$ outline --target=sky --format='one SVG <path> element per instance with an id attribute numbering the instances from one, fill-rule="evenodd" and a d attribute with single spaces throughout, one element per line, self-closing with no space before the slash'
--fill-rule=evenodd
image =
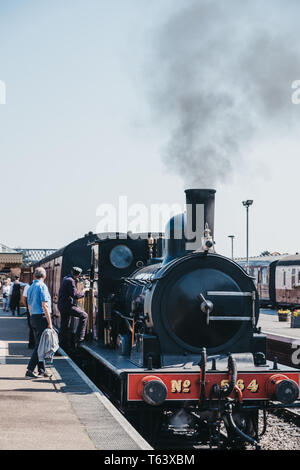
<path id="1" fill-rule="evenodd" d="M 96 229 L 99 221 L 97 210 L 101 204 L 111 204 L 118 209 L 119 196 L 127 196 L 129 205 L 140 203 L 150 210 L 151 204 L 184 204 L 184 190 L 193 187 L 212 187 L 216 189 L 215 234 L 216 250 L 226 256 L 231 256 L 230 234 L 234 234 L 234 255 L 246 256 L 246 212 L 241 202 L 246 199 L 254 199 L 249 221 L 250 256 L 258 255 L 264 250 L 292 253 L 300 251 L 300 223 L 298 215 L 300 160 L 299 153 L 300 105 L 291 103 L 292 82 L 300 79 L 300 57 L 297 40 L 300 5 L 297 1 L 263 0 L 247 4 L 242 0 L 228 0 L 225 11 L 221 0 L 0 0 L 0 80 L 6 84 L 6 104 L 0 104 L 1 221 L 0 242 L 12 247 L 58 248 Z M 162 228 L 149 226 L 149 230 Z"/>

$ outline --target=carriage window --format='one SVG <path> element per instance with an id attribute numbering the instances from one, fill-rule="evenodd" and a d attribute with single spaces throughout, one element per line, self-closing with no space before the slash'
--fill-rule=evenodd
<path id="1" fill-rule="evenodd" d="M 262 284 L 266 284 L 267 282 L 267 268 L 265 267 L 263 268 L 262 269 Z"/>
<path id="2" fill-rule="evenodd" d="M 296 270 L 294 269 L 292 269 L 292 287 L 296 286 L 295 285 L 296 277 Z"/>
<path id="3" fill-rule="evenodd" d="M 298 272 L 298 284 L 300 284 L 300 269 Z"/>
<path id="4" fill-rule="evenodd" d="M 283 286 L 286 286 L 286 273 L 287 272 L 283 271 Z"/>

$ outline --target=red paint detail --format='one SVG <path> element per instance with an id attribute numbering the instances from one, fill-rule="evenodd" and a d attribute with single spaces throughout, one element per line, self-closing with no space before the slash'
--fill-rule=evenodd
<path id="1" fill-rule="evenodd" d="M 238 400 L 241 404 L 243 400 L 243 394 L 239 387 L 236 385 L 235 384 L 234 390 L 238 398 Z"/>
<path id="2" fill-rule="evenodd" d="M 289 380 L 294 381 L 287 376 L 288 375 L 279 374 L 275 374 L 270 377 L 269 378 L 266 384 L 266 389 L 269 396 L 271 398 L 275 397 L 276 393 L 276 389 L 279 384 L 284 380 Z M 296 383 L 298 386 L 297 382 Z"/>
<path id="3" fill-rule="evenodd" d="M 199 373 L 189 373 L 179 372 L 177 373 L 159 373 L 154 376 L 150 376 L 144 373 L 138 373 L 128 374 L 128 401 L 142 401 L 140 389 L 142 380 L 148 377 L 152 377 L 152 380 L 161 380 L 166 386 L 168 391 L 167 400 L 199 400 L 200 396 L 200 386 Z M 267 389 L 267 384 L 271 376 L 275 376 L 273 372 L 250 373 L 239 373 L 237 379 L 244 381 L 245 388 L 243 391 L 243 400 L 270 399 L 270 395 Z M 207 398 L 208 398 L 212 387 L 216 383 L 220 385 L 222 380 L 228 379 L 228 374 L 226 373 L 207 373 L 205 389 Z M 178 392 L 172 393 L 171 380 L 182 381 L 182 385 L 185 380 L 190 380 L 191 385 L 188 393 Z M 287 372 L 285 377 L 296 382 L 299 388 L 300 381 L 299 378 L 299 373 Z M 254 393 L 246 389 L 254 378 L 259 386 L 258 390 Z M 235 389 L 229 397 L 236 398 L 236 391 Z"/>

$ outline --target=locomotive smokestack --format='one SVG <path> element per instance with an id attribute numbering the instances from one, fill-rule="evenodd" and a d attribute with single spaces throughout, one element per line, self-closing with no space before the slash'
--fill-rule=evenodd
<path id="1" fill-rule="evenodd" d="M 186 220 L 186 229 L 185 234 L 187 239 L 192 247 L 187 247 L 187 249 L 192 249 L 194 250 L 200 248 L 201 244 L 201 238 L 204 232 L 207 223 L 213 237 L 214 235 L 214 218 L 215 196 L 216 190 L 212 189 L 189 189 L 185 190 L 186 196 L 187 213 Z"/>
<path id="2" fill-rule="evenodd" d="M 210 231 L 213 240 L 214 226 L 214 203 L 216 190 L 212 189 L 189 189 L 185 190 L 186 196 L 186 201 L 187 209 L 186 214 L 178 214 L 170 219 L 166 227 L 165 236 L 165 247 L 164 264 L 179 256 L 183 256 L 190 251 L 194 251 L 201 249 L 206 223 Z M 209 241 L 212 245 L 213 243 Z"/>

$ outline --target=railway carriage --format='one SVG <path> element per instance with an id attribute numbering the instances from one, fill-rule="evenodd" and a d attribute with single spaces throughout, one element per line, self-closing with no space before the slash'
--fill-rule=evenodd
<path id="1" fill-rule="evenodd" d="M 284 257 L 276 263 L 274 271 L 275 271 L 274 276 L 275 277 L 274 284 L 270 289 L 272 303 L 278 307 L 296 308 L 300 308 L 300 254 L 293 255 Z"/>
<path id="2" fill-rule="evenodd" d="M 275 307 L 272 301 L 272 293 L 275 287 L 275 269 L 277 262 L 281 259 L 278 255 L 276 256 L 268 256 L 253 258 L 249 258 L 249 275 L 253 277 L 254 282 L 258 292 L 260 305 L 262 307 Z M 245 259 L 241 260 L 237 259 L 237 263 L 245 269 L 247 264 Z"/>
<path id="3" fill-rule="evenodd" d="M 260 301 L 260 306 L 264 307 L 298 309 L 300 308 L 300 254 L 293 255 L 284 255 L 269 258 L 251 258 L 249 262 L 249 274 L 253 277 L 258 293 Z M 246 260 L 237 260 L 237 263 L 245 269 L 246 265 Z"/>

